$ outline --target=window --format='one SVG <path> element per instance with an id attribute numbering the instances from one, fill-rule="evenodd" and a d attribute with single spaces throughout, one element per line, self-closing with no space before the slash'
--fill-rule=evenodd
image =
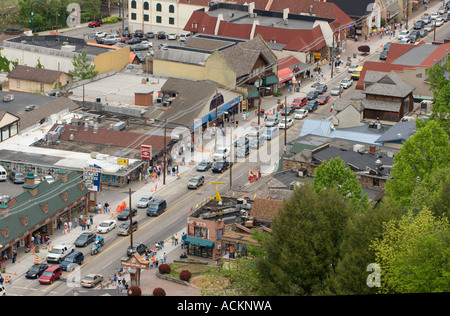
<path id="1" fill-rule="evenodd" d="M 156 6 L 156 10 L 157 12 L 161 12 L 162 10 L 162 5 L 159 3 L 157 3 Z"/>
<path id="2" fill-rule="evenodd" d="M 20 86 L 20 80 L 17 80 L 16 85 L 17 88 L 21 87 Z"/>
<path id="3" fill-rule="evenodd" d="M 131 7 L 132 9 L 136 9 L 137 8 L 136 1 L 134 0 L 132 1 L 131 2 Z"/>
<path id="4" fill-rule="evenodd" d="M 143 10 L 149 10 L 149 6 L 148 2 L 144 2 L 143 8 L 145 9 Z"/>
<path id="5" fill-rule="evenodd" d="M 136 13 L 131 13 L 131 20 L 136 20 Z"/>
<path id="6" fill-rule="evenodd" d="M 174 5 L 170 5 L 169 8 L 169 13 L 174 13 Z"/>
<path id="7" fill-rule="evenodd" d="M 162 23 L 162 17 L 160 16 L 156 16 L 156 23 Z"/>
<path id="8" fill-rule="evenodd" d="M 196 23 L 192 23 L 192 28 L 196 29 L 198 26 L 198 24 Z"/>
<path id="9" fill-rule="evenodd" d="M 169 19 L 169 24 L 174 25 L 175 23 L 174 24 L 174 19 L 175 18 L 171 17 Z"/>
<path id="10" fill-rule="evenodd" d="M 149 20 L 149 15 L 148 14 L 144 14 L 144 21 L 148 22 Z"/>

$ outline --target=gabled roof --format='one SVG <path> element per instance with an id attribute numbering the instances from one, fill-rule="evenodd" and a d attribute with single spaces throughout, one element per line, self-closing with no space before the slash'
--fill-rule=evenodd
<path id="1" fill-rule="evenodd" d="M 368 13 L 367 10 L 368 6 L 376 1 L 374 0 L 329 0 L 326 2 L 330 2 L 335 4 L 347 14 L 348 16 L 353 17 L 360 17 L 364 16 Z"/>
<path id="2" fill-rule="evenodd" d="M 67 173 L 67 183 L 59 179 L 52 183 L 45 181 L 40 182 L 37 186 L 38 195 L 33 196 L 26 190 L 14 198 L 18 202 L 13 206 L 9 206 L 9 215 L 0 221 L 0 230 L 3 231 L 8 227 L 10 235 L 7 239 L 0 233 L 0 244 L 4 245 L 28 231 L 33 231 L 35 226 L 52 216 L 69 205 L 74 201 L 88 193 L 87 187 L 78 185 L 83 181 L 81 173 L 75 171 L 71 171 Z M 60 194 L 64 194 L 66 191 L 68 195 L 68 199 L 64 201 Z M 43 210 L 47 204 L 49 210 L 45 214 Z"/>
<path id="3" fill-rule="evenodd" d="M 395 124 L 376 140 L 381 143 L 389 142 L 398 142 L 402 143 L 405 141 L 417 131 L 416 126 L 416 121 L 407 121 L 405 122 L 399 122 Z"/>
<path id="4" fill-rule="evenodd" d="M 366 61 L 363 66 L 363 70 L 362 71 L 359 79 L 355 87 L 356 90 L 363 90 L 364 88 L 365 76 L 368 71 L 371 71 L 384 72 L 388 73 L 392 71 L 397 72 L 403 72 L 404 67 L 406 66 L 399 65 L 395 65 L 388 63 Z"/>
<path id="5" fill-rule="evenodd" d="M 24 80 L 42 83 L 51 84 L 55 83 L 60 75 L 64 73 L 47 69 L 30 67 L 28 66 L 18 65 L 7 75 L 8 79 Z"/>
<path id="6" fill-rule="evenodd" d="M 383 72 L 370 71 L 366 73 L 364 84 L 365 85 L 364 92 L 366 94 L 397 97 L 404 98 L 411 93 L 412 93 L 415 87 L 409 84 L 404 81 L 394 72 L 385 73 Z"/>

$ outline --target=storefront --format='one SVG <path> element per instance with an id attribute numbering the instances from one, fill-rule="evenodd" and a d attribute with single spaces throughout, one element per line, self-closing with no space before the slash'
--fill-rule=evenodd
<path id="1" fill-rule="evenodd" d="M 184 242 L 186 246 L 187 254 L 199 257 L 206 258 L 213 258 L 213 256 L 214 242 L 206 239 L 197 238 L 188 236 L 185 236 Z"/>

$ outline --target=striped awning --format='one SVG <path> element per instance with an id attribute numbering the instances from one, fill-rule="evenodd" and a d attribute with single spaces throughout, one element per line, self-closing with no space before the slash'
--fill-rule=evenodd
<path id="1" fill-rule="evenodd" d="M 288 68 L 284 68 L 284 69 L 278 71 L 278 79 L 279 83 L 281 83 L 292 79 L 293 75 L 293 71 L 292 70 Z"/>

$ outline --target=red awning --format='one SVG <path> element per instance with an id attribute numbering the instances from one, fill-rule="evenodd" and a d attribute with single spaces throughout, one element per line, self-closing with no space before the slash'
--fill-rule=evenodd
<path id="1" fill-rule="evenodd" d="M 288 68 L 284 68 L 284 69 L 278 71 L 277 75 L 279 80 L 279 84 L 280 83 L 290 80 L 291 78 L 292 80 L 293 74 L 292 70 Z"/>

